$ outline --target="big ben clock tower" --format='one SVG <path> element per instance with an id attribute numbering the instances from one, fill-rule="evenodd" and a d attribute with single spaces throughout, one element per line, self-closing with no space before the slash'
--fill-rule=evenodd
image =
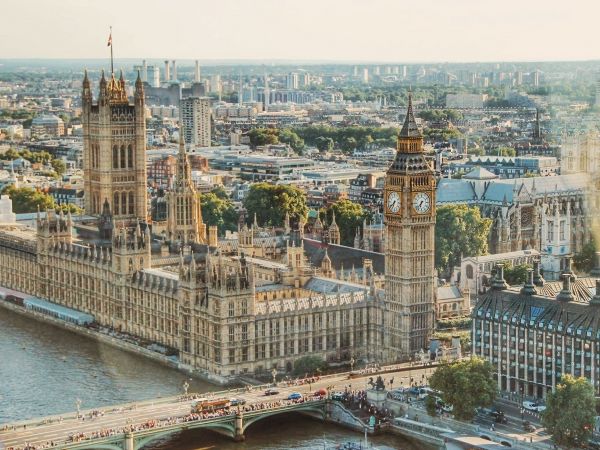
<path id="1" fill-rule="evenodd" d="M 411 95 L 409 94 L 408 111 L 397 142 L 397 154 L 386 175 L 384 191 L 384 213 L 387 236 L 386 241 L 385 270 L 384 352 L 384 360 L 391 362 L 410 357 L 422 349 L 426 349 L 434 327 L 434 297 L 435 287 L 434 248 L 435 208 L 435 190 L 436 184 L 433 172 L 423 152 L 423 138 L 416 124 L 413 113 Z"/>

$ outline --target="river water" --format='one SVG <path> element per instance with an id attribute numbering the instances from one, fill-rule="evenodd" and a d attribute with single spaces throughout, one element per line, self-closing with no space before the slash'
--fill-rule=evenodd
<path id="1" fill-rule="evenodd" d="M 0 424 L 36 417 L 66 413 L 76 409 L 76 399 L 81 399 L 81 409 L 93 408 L 181 393 L 183 383 L 187 380 L 192 392 L 214 391 L 222 388 L 200 380 L 187 378 L 185 374 L 139 356 L 119 350 L 50 325 L 35 321 L 0 308 Z M 296 415 L 271 418 L 257 423 L 248 429 L 245 443 L 235 443 L 225 437 L 203 430 L 184 432 L 154 444 L 151 448 L 155 450 L 196 450 L 200 449 L 249 450 L 318 449 L 330 448 L 337 443 L 361 440 L 361 435 L 348 430 Z M 414 450 L 423 448 L 394 436 L 377 436 L 369 441 L 380 448 Z"/>

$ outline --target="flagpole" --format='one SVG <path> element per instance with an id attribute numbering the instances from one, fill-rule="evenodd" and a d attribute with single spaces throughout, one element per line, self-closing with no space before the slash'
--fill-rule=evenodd
<path id="1" fill-rule="evenodd" d="M 110 26 L 110 42 L 111 60 L 111 74 L 114 75 L 113 56 L 113 52 L 112 33 L 112 26 Z"/>

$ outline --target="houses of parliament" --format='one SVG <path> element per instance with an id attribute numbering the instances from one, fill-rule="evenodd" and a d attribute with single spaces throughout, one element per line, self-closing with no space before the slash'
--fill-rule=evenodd
<path id="1" fill-rule="evenodd" d="M 191 178 L 190 167 L 184 143 L 180 141 L 175 184 L 167 195 L 168 213 L 165 223 L 151 223 L 147 198 L 144 87 L 138 75 L 132 102 L 126 93 L 125 79 L 102 75 L 96 99 L 86 73 L 82 90 L 85 208 L 92 220 L 75 223 L 71 216 L 49 211 L 38 215 L 35 228 L 13 223 L 0 224 L 0 285 L 94 316 L 97 323 L 177 351 L 182 368 L 224 380 L 241 375 L 290 371 L 297 359 L 311 354 L 334 364 L 355 361 L 389 363 L 407 359 L 428 346 L 434 323 L 434 265 L 435 179 L 423 155 L 422 137 L 414 121 L 411 104 L 399 136 L 397 156 L 388 173 L 385 189 L 385 217 L 388 241 L 384 274 L 376 274 L 368 257 L 348 276 L 332 261 L 326 245 L 318 249 L 316 261 L 306 256 L 303 220 L 286 219 L 283 228 L 263 228 L 256 222 L 241 220 L 238 231 L 227 238 L 218 238 L 216 228 L 203 223 L 199 198 Z"/>

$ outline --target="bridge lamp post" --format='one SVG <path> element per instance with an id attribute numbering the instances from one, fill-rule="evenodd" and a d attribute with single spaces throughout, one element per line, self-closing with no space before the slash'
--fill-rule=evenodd
<path id="1" fill-rule="evenodd" d="M 355 363 L 355 359 L 352 357 L 350 360 L 351 372 L 355 371 L 354 370 L 353 368 Z"/>
<path id="2" fill-rule="evenodd" d="M 271 372 L 271 374 L 273 378 L 273 385 L 276 385 L 277 369 L 275 368 L 273 368 Z"/>
<path id="3" fill-rule="evenodd" d="M 182 387 L 183 387 L 184 392 L 184 396 L 185 394 L 187 397 L 189 387 L 189 383 L 185 380 Z"/>
<path id="4" fill-rule="evenodd" d="M 81 403 L 82 403 L 81 399 L 77 398 L 75 402 L 75 404 L 77 412 L 77 418 L 81 417 L 80 416 L 80 411 Z"/>

